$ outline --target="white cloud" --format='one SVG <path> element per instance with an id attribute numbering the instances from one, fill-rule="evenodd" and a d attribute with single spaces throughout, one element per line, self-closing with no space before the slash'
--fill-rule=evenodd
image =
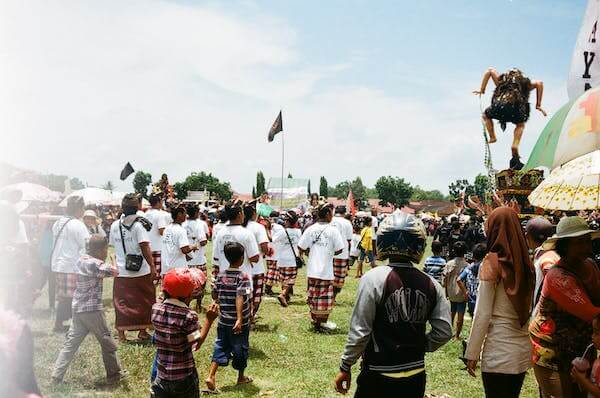
<path id="1" fill-rule="evenodd" d="M 174 179 L 182 178 L 193 170 L 206 170 L 230 181 L 239 191 L 250 192 L 257 169 L 277 177 L 281 171 L 279 143 L 266 144 L 266 133 L 278 110 L 283 107 L 287 159 L 286 172 L 312 178 L 315 187 L 321 174 L 333 183 L 359 175 L 370 185 L 381 175 L 398 175 L 423 186 L 445 190 L 449 181 L 483 171 L 483 148 L 477 100 L 469 94 L 473 87 L 457 83 L 452 89 L 445 83 L 439 92 L 430 92 L 431 100 L 399 96 L 360 84 L 342 87 L 316 84 L 352 67 L 353 58 L 318 67 L 306 66 L 297 45 L 298 33 L 284 21 L 271 17 L 239 18 L 214 8 L 196 7 L 154 0 L 122 2 L 3 2 L 0 8 L 0 129 L 8 137 L 3 160 L 23 167 L 77 176 L 94 185 L 117 179 L 121 166 L 130 159 L 135 167 L 150 171 L 156 179 L 164 170 Z M 508 164 L 510 137 L 499 133 L 500 141 L 493 150 L 497 164 Z M 534 112 L 522 147 L 532 148 L 535 132 L 541 131 L 542 119 Z M 558 104 L 563 93 L 547 92 L 552 102 Z"/>

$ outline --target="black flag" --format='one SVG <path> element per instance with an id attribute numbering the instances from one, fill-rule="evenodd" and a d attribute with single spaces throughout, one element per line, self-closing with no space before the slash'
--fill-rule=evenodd
<path id="1" fill-rule="evenodd" d="M 123 181 L 130 175 L 135 171 L 129 161 L 127 163 L 122 170 L 120 174 L 120 179 Z"/>
<path id="2" fill-rule="evenodd" d="M 272 142 L 274 140 L 274 136 L 278 133 L 282 131 L 283 131 L 282 116 L 282 112 L 280 111 L 269 132 L 268 137 L 268 142 Z"/>

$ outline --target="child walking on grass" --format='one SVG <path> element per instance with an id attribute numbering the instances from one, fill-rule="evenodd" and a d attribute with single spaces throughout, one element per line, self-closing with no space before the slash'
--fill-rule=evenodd
<path id="1" fill-rule="evenodd" d="M 107 256 L 108 243 L 104 237 L 99 235 L 93 235 L 88 242 L 88 254 L 81 256 L 75 265 L 76 281 L 76 287 L 72 303 L 73 318 L 65 343 L 56 361 L 52 375 L 53 384 L 61 383 L 69 366 L 81 344 L 89 333 L 94 334 L 102 350 L 102 355 L 107 377 L 105 384 L 110 385 L 118 384 L 124 376 L 117 355 L 117 348 L 105 319 L 102 300 L 103 292 L 103 278 L 117 275 L 118 271 L 114 265 L 109 265 L 104 262 Z"/>
<path id="2" fill-rule="evenodd" d="M 247 384 L 252 382 L 251 378 L 244 375 L 249 354 L 249 338 L 251 311 L 252 288 L 250 276 L 239 269 L 244 261 L 244 247 L 238 242 L 229 242 L 224 245 L 224 255 L 229 263 L 229 268 L 218 275 L 212 292 L 213 298 L 221 306 L 216 339 L 208 378 L 205 380 L 208 391 L 213 393 L 218 392 L 216 385 L 216 374 L 219 366 L 227 366 L 232 359 L 232 367 L 238 371 L 238 377 L 237 384 Z"/>
<path id="3" fill-rule="evenodd" d="M 164 301 L 154 304 L 152 311 L 152 321 L 155 331 L 154 335 L 157 348 L 156 362 L 157 368 L 157 374 L 152 384 L 152 393 L 154 398 L 198 398 L 200 393 L 198 377 L 193 354 L 204 342 L 213 322 L 218 317 L 218 306 L 214 303 L 207 309 L 206 318 L 200 331 L 198 314 L 189 307 L 193 292 L 199 286 L 200 282 L 188 268 L 175 268 L 170 270 L 164 275 L 162 285 Z"/>

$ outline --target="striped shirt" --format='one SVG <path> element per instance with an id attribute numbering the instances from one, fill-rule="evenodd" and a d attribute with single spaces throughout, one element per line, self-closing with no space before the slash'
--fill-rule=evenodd
<path id="1" fill-rule="evenodd" d="M 442 273 L 446 265 L 446 261 L 443 257 L 439 256 L 430 256 L 425 260 L 424 265 L 423 271 L 432 277 L 436 280 L 441 283 L 442 279 Z"/>
<path id="2" fill-rule="evenodd" d="M 102 261 L 88 255 L 82 255 L 78 260 L 75 266 L 76 280 L 76 288 L 73 295 L 72 310 L 76 313 L 99 311 L 103 309 L 102 299 L 103 293 L 103 278 L 112 276 L 111 266 Z"/>
<path id="3" fill-rule="evenodd" d="M 237 318 L 236 303 L 236 298 L 243 295 L 243 312 L 242 310 L 243 319 L 242 326 L 249 325 L 251 310 L 252 287 L 249 275 L 237 269 L 229 268 L 219 274 L 215 283 L 215 287 L 220 310 L 219 325 L 230 327 L 234 326 Z"/>
<path id="4" fill-rule="evenodd" d="M 199 323 L 198 314 L 192 310 L 184 303 L 176 299 L 167 299 L 163 302 L 154 304 L 152 310 L 152 323 L 155 330 L 155 338 L 157 349 L 157 376 L 162 380 L 179 380 L 189 376 L 195 372 L 195 364 L 192 349 L 192 344 L 199 336 Z"/>

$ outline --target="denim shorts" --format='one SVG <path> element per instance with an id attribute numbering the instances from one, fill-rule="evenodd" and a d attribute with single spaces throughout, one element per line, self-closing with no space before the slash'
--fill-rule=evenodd
<path id="1" fill-rule="evenodd" d="M 242 370 L 246 368 L 249 354 L 249 333 L 250 329 L 249 325 L 242 328 L 241 334 L 234 334 L 232 327 L 219 325 L 217 329 L 217 338 L 214 344 L 214 348 L 212 357 L 212 361 L 216 362 L 220 366 L 226 366 L 229 364 L 229 360 L 232 360 L 232 367 L 237 370 Z"/>
<path id="2" fill-rule="evenodd" d="M 359 260 L 362 261 L 367 257 L 370 264 L 375 262 L 373 251 L 368 251 L 368 252 L 361 248 L 360 251 Z"/>
<path id="3" fill-rule="evenodd" d="M 458 302 L 450 301 L 451 307 L 451 312 L 459 313 L 464 314 L 466 309 L 466 302 Z"/>

